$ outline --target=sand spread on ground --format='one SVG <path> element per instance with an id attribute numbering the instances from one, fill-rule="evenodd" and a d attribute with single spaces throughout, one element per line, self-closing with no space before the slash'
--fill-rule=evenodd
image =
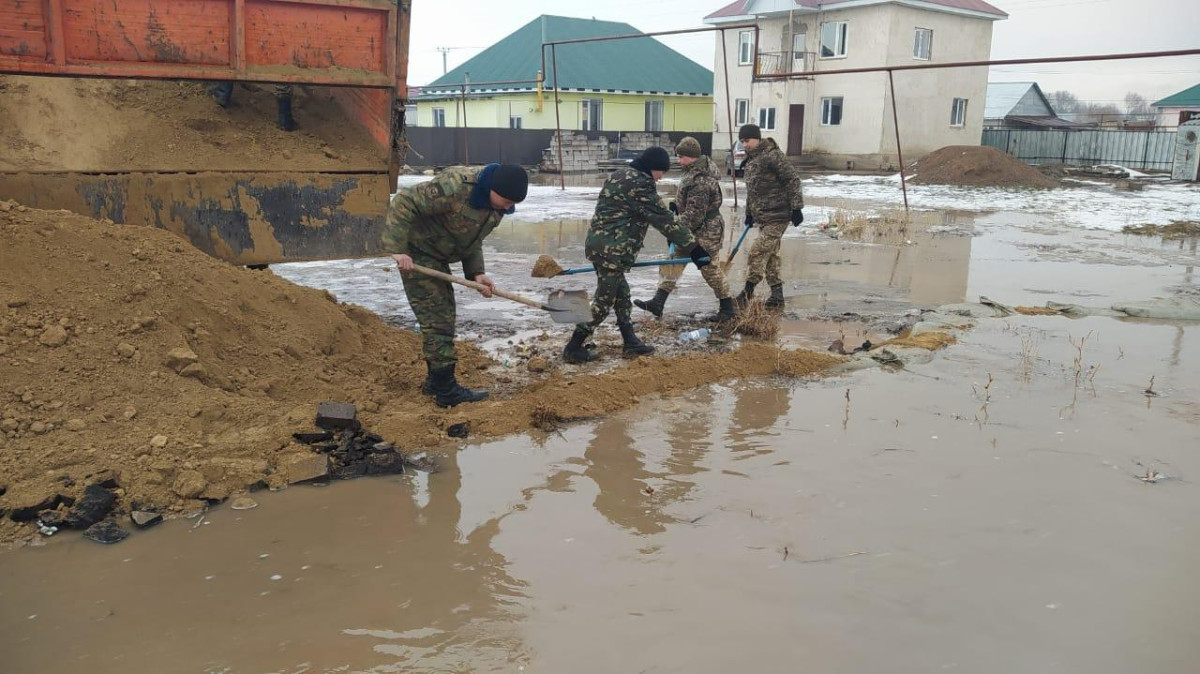
<path id="1" fill-rule="evenodd" d="M 1034 168 L 995 148 L 979 146 L 947 146 L 930 153 L 908 168 L 906 173 L 915 175 L 911 181 L 918 184 L 933 184 L 985 187 L 1036 188 L 1053 188 L 1059 185 L 1058 181 L 1045 175 Z"/>
<path id="2" fill-rule="evenodd" d="M 0 171 L 105 171 L 252 170 L 303 171 L 379 170 L 386 165 L 386 151 L 332 99 L 328 88 L 295 86 L 293 110 L 300 130 L 288 133 L 276 128 L 277 107 L 271 85 L 237 85 L 230 108 L 220 108 L 208 93 L 208 82 L 85 79 L 0 75 Z"/>
<path id="3" fill-rule="evenodd" d="M 643 358 L 601 373 L 568 375 L 555 369 L 525 387 L 480 404 L 442 411 L 418 391 L 425 375 L 419 335 L 387 325 L 367 309 L 339 303 L 329 293 L 297 286 L 266 271 L 247 270 L 210 258 L 171 233 L 158 229 L 116 225 L 63 211 L 40 211 L 0 200 L 0 460 L 0 511 L 58 494 L 75 497 L 100 474 L 116 476 L 120 511 L 135 503 L 177 513 L 192 512 L 255 485 L 284 486 L 281 464 L 310 449 L 294 443 L 290 434 L 311 428 L 317 403 L 324 399 L 356 403 L 362 422 L 404 451 L 446 446 L 448 427 L 467 421 L 472 440 L 521 432 L 533 428 L 537 409 L 564 421 L 598 417 L 633 406 L 641 396 L 676 392 L 734 377 L 813 374 L 841 360 L 828 354 L 784 351 L 764 343 L 706 357 Z M 492 387 L 491 361 L 471 343 L 460 343 L 460 379 L 471 386 Z M 33 534 L 31 527 L 0 518 L 0 542 Z"/>

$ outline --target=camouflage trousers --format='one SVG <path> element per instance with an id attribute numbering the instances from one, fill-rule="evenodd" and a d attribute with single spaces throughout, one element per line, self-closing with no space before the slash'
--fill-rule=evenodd
<path id="1" fill-rule="evenodd" d="M 717 299 L 726 299 L 730 297 L 729 288 L 720 264 L 715 258 L 719 253 L 723 244 L 724 230 L 724 223 L 718 220 L 714 220 L 704 224 L 698 231 L 693 232 L 699 244 L 714 257 L 713 262 L 700 269 L 702 277 L 713 291 Z M 676 289 L 678 274 L 668 271 L 668 266 L 662 266 L 660 270 L 660 282 L 658 289 L 670 294 Z"/>
<path id="2" fill-rule="evenodd" d="M 590 336 L 607 317 L 610 311 L 615 309 L 618 322 L 631 322 L 633 306 L 624 270 L 617 268 L 612 268 L 593 263 L 597 276 L 597 289 L 591 305 L 592 320 L 588 323 L 581 323 L 576 326 Z"/>
<path id="3" fill-rule="evenodd" d="M 407 298 L 420 327 L 423 344 L 423 356 L 432 367 L 437 368 L 454 365 L 457 361 L 454 344 L 456 321 L 456 307 L 454 291 L 451 283 L 420 274 L 415 271 L 401 274 Z M 415 253 L 410 255 L 416 264 L 451 274 L 449 264 Z"/>
<path id="4" fill-rule="evenodd" d="M 756 284 L 762 281 L 764 276 L 770 286 L 780 285 L 783 281 L 780 276 L 780 269 L 781 263 L 779 253 L 782 237 L 790 223 L 785 221 L 760 224 L 758 235 L 749 253 L 748 270 L 745 282 Z"/>

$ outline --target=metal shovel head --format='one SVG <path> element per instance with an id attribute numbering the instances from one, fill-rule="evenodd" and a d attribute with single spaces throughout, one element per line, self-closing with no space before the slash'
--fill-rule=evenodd
<path id="1" fill-rule="evenodd" d="M 555 290 L 548 295 L 545 305 L 553 321 L 557 323 L 568 323 L 573 324 L 589 322 L 592 318 L 589 298 L 587 292 L 583 290 Z"/>

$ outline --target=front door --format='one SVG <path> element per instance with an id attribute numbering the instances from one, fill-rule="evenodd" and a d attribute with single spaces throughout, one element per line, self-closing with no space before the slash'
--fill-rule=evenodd
<path id="1" fill-rule="evenodd" d="M 798 105 L 792 104 L 789 109 L 788 140 L 788 145 L 787 154 L 790 156 L 800 156 L 803 152 L 804 105 Z"/>

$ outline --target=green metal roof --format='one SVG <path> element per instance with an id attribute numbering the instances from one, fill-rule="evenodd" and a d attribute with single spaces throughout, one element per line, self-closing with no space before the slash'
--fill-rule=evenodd
<path id="1" fill-rule="evenodd" d="M 1200 106 L 1200 84 L 1197 85 L 1168 97 L 1154 103 L 1153 106 L 1158 107 L 1173 107 Z"/>
<path id="2" fill-rule="evenodd" d="M 581 89 L 606 91 L 712 95 L 714 73 L 653 38 L 647 38 L 559 45 L 556 52 L 559 89 Z M 627 23 L 542 15 L 423 88 L 417 99 L 436 97 L 438 86 L 452 85 L 455 93 L 462 82 L 480 83 L 480 89 L 532 89 L 535 85 L 529 84 L 487 86 L 484 82 L 534 80 L 542 65 L 542 43 L 547 41 L 638 34 L 642 33 Z M 552 89 L 554 81 L 549 46 L 546 55 L 545 88 Z"/>

